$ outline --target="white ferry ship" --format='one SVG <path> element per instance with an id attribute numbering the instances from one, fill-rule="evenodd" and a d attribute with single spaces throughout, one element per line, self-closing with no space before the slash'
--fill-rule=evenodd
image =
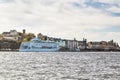
<path id="1" fill-rule="evenodd" d="M 27 42 L 22 42 L 20 47 L 19 52 L 54 52 L 59 50 L 59 46 L 56 42 L 50 41 L 43 41 L 37 38 L 33 38 L 31 41 Z"/>

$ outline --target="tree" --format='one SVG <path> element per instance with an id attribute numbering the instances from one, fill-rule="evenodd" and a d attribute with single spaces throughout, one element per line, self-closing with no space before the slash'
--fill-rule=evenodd
<path id="1" fill-rule="evenodd" d="M 29 34 L 24 34 L 23 39 L 23 41 L 27 42 L 25 41 L 30 41 L 31 39 L 35 37 L 36 36 L 32 33 L 27 33 Z"/>
<path id="2" fill-rule="evenodd" d="M 0 35 L 0 40 L 2 40 L 3 39 L 3 35 L 1 33 Z"/>

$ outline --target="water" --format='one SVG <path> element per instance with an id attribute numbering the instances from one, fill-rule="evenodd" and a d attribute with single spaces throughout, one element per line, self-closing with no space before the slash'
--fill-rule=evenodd
<path id="1" fill-rule="evenodd" d="M 90 53 L 84 52 L 78 52 L 74 53 L 66 52 L 61 53 L 57 52 L 45 53 L 28 53 L 10 52 L 0 52 L 0 80 L 120 80 L 120 53 L 118 52 L 97 52 L 88 52 Z"/>

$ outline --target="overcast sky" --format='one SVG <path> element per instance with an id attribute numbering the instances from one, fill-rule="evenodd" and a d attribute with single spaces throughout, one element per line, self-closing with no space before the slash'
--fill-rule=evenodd
<path id="1" fill-rule="evenodd" d="M 116 41 L 120 43 L 120 0 L 0 0 L 0 33 L 2 33 L 4 31 L 9 31 L 13 29 L 15 29 L 22 32 L 22 29 L 26 29 L 28 33 L 29 32 L 32 32 L 36 34 L 39 33 L 53 37 L 63 38 L 68 39 L 73 39 L 74 37 L 78 40 L 82 40 L 84 38 L 83 37 L 88 39 L 88 41 L 97 41 L 106 40 L 104 41 L 112 40 Z"/>

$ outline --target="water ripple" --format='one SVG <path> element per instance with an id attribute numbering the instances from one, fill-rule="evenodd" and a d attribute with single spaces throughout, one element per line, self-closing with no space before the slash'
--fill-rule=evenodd
<path id="1" fill-rule="evenodd" d="M 0 80 L 120 80 L 120 53 L 110 52 L 112 53 L 106 52 L 108 53 L 100 53 L 93 52 L 87 53 L 78 52 L 80 53 L 75 53 L 65 52 L 61 53 L 57 52 L 49 53 L 28 53 L 10 52 L 0 52 Z"/>

